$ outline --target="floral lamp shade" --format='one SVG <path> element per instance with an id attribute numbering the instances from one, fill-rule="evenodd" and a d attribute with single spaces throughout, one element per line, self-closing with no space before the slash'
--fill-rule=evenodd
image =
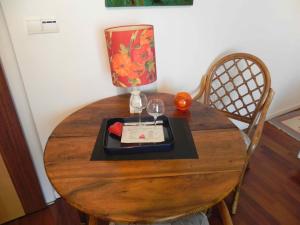
<path id="1" fill-rule="evenodd" d="M 129 26 L 124 26 L 109 28 L 105 30 L 105 35 L 106 39 L 113 84 L 119 87 L 129 87 L 145 85 L 156 81 L 156 66 L 155 59 L 154 36 L 153 25 L 131 25 Z"/>

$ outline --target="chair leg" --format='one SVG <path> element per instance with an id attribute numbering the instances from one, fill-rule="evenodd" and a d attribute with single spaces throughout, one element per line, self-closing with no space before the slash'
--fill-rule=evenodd
<path id="1" fill-rule="evenodd" d="M 233 215 L 236 214 L 238 204 L 239 200 L 240 193 L 242 182 L 243 184 L 245 173 L 246 173 L 246 169 L 247 169 L 249 164 L 247 161 L 247 164 L 246 164 L 242 173 L 242 175 L 238 184 L 236 188 L 234 193 L 234 197 L 233 202 L 231 208 L 231 212 Z"/>
<path id="2" fill-rule="evenodd" d="M 98 220 L 98 224 L 96 225 L 108 225 L 111 223 L 108 221 Z"/>
<path id="3" fill-rule="evenodd" d="M 93 216 L 89 216 L 89 221 L 88 225 L 109 225 L 109 222 L 107 221 L 100 220 Z"/>
<path id="4" fill-rule="evenodd" d="M 92 216 L 89 216 L 89 220 L 88 225 L 97 225 L 97 221 L 96 217 Z"/>
<path id="5" fill-rule="evenodd" d="M 250 170 L 251 169 L 250 164 L 250 162 L 247 163 L 246 171 Z"/>
<path id="6" fill-rule="evenodd" d="M 233 200 L 231 212 L 233 215 L 236 214 L 238 202 L 239 202 L 240 189 L 240 185 L 238 185 L 234 193 L 234 198 Z"/>
<path id="7" fill-rule="evenodd" d="M 233 223 L 228 209 L 225 202 L 224 201 L 224 200 L 220 202 L 217 206 L 223 223 L 223 225 L 233 225 Z"/>
<path id="8" fill-rule="evenodd" d="M 205 213 L 207 217 L 210 217 L 212 214 L 212 208 L 209 208 L 205 211 L 203 211 L 204 215 Z"/>
<path id="9" fill-rule="evenodd" d="M 241 186 L 244 180 L 244 176 L 246 171 L 243 171 L 243 173 L 240 179 L 239 183 L 236 188 L 234 195 L 234 199 L 233 200 L 231 212 L 233 215 L 236 214 L 238 202 L 239 202 L 239 198 L 240 194 Z M 249 164 L 245 165 L 248 166 L 248 165 Z"/>

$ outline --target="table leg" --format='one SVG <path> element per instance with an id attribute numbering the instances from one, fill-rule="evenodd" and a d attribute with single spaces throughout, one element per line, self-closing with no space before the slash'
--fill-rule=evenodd
<path id="1" fill-rule="evenodd" d="M 107 221 L 100 220 L 93 216 L 89 216 L 89 221 L 88 225 L 109 225 L 109 222 Z"/>
<path id="2" fill-rule="evenodd" d="M 217 206 L 223 223 L 223 225 L 233 225 L 233 223 L 228 209 L 225 202 L 224 201 L 224 200 L 220 202 Z"/>

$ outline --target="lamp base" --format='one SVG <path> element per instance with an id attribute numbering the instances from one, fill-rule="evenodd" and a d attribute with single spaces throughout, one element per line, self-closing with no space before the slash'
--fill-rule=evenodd
<path id="1" fill-rule="evenodd" d="M 130 114 L 140 113 L 140 112 L 139 110 L 132 107 L 130 103 L 132 100 L 131 101 L 132 97 L 133 96 L 137 96 L 135 95 L 139 96 L 140 95 L 140 91 L 136 89 L 135 89 L 131 92 L 131 96 L 129 102 L 129 108 Z M 139 101 L 138 98 L 137 101 Z"/>
<path id="2" fill-rule="evenodd" d="M 130 114 L 140 113 L 138 111 L 129 105 L 129 108 Z"/>

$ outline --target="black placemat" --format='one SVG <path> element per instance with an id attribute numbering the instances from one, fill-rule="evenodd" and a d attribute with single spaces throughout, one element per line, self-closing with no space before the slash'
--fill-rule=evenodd
<path id="1" fill-rule="evenodd" d="M 103 141 L 102 143 L 105 128 L 103 122 L 98 135 L 97 140 L 92 153 L 91 161 L 116 160 L 151 160 L 158 159 L 162 160 L 173 159 L 194 159 L 198 158 L 197 150 L 196 149 L 190 129 L 186 120 L 177 118 L 169 118 L 170 124 L 172 128 L 173 133 L 175 141 L 174 146 L 172 150 L 167 152 L 157 152 L 137 153 L 114 155 L 105 153 L 103 147 Z"/>

